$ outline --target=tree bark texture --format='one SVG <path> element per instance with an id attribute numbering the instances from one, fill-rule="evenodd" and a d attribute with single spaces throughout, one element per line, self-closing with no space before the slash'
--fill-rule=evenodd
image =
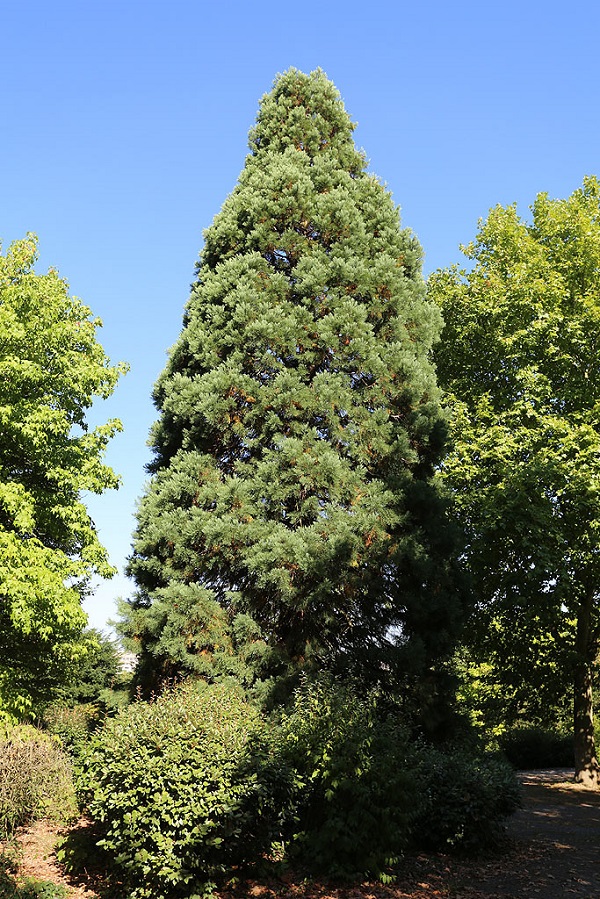
<path id="1" fill-rule="evenodd" d="M 596 652 L 595 640 L 593 639 L 591 623 L 593 600 L 591 592 L 582 602 L 578 617 L 576 643 L 577 658 L 574 676 L 574 736 L 575 780 L 589 787 L 600 787 L 600 768 L 596 755 L 593 714 L 593 682 L 592 673 Z"/>

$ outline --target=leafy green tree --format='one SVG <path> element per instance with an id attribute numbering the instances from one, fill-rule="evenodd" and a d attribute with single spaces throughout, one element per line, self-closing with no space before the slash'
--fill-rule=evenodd
<path id="1" fill-rule="evenodd" d="M 430 293 L 443 311 L 447 326 L 437 352 L 439 382 L 450 392 L 455 409 L 453 453 L 444 461 L 443 473 L 455 493 L 457 508 L 468 537 L 468 559 L 479 603 L 473 636 L 478 636 L 479 657 L 490 657 L 493 669 L 514 698 L 527 718 L 545 697 L 559 707 L 567 680 L 573 684 L 576 767 L 578 780 L 598 783 L 598 766 L 594 745 L 592 688 L 600 631 L 600 419 L 600 184 L 591 176 L 567 200 L 552 200 L 542 193 L 535 199 L 531 224 L 520 219 L 514 206 L 493 208 L 474 241 L 465 250 L 471 269 L 438 272 L 431 278 Z M 534 696 L 527 700 L 519 684 L 524 684 Z"/>
<path id="2" fill-rule="evenodd" d="M 113 572 L 80 495 L 82 491 L 100 492 L 117 485 L 117 476 L 101 461 L 108 441 L 121 425 L 115 420 L 89 431 L 84 415 L 96 396 L 108 397 L 124 367 L 111 367 L 94 333 L 101 322 L 90 319 L 90 309 L 68 294 L 68 286 L 53 269 L 44 275 L 35 274 L 36 239 L 31 235 L 13 244 L 0 262 L 0 716 L 22 717 L 34 711 L 54 687 L 63 667 L 77 651 L 86 617 L 79 602 L 92 574 L 110 576 Z"/>
<path id="3" fill-rule="evenodd" d="M 445 508 L 432 478 L 447 434 L 429 351 L 440 330 L 439 310 L 424 298 L 420 245 L 409 231 L 400 229 L 398 209 L 352 141 L 353 126 L 333 85 L 320 70 L 307 75 L 292 69 L 277 78 L 272 92 L 263 97 L 246 164 L 237 185 L 207 232 L 181 335 L 153 392 L 160 417 L 152 433 L 152 479 L 140 505 L 130 570 L 139 586 L 122 629 L 141 646 L 141 671 L 146 683 L 192 671 L 209 678 L 230 674 L 246 683 L 285 676 L 312 661 L 370 668 L 372 676 L 393 678 L 410 667 L 425 672 L 449 650 L 461 609 L 455 586 L 453 538 L 445 522 Z"/>

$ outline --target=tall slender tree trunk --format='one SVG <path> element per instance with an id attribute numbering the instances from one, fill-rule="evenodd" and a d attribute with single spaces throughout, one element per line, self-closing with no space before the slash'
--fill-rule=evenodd
<path id="1" fill-rule="evenodd" d="M 575 780 L 590 787 L 600 787 L 600 767 L 597 760 L 594 735 L 593 708 L 593 688 L 592 673 L 596 652 L 595 640 L 592 635 L 591 621 L 593 600 L 593 593 L 589 592 L 580 607 L 577 624 L 576 647 L 577 658 L 574 679 L 574 736 Z"/>

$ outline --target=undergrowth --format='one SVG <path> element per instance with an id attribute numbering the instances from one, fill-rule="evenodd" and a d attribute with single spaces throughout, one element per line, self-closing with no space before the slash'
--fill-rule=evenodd
<path id="1" fill-rule="evenodd" d="M 17 828 L 44 817 L 57 822 L 66 821 L 76 813 L 77 806 L 72 779 L 71 765 L 58 740 L 30 725 L 20 725 L 6 729 L 0 736 L 0 840 L 10 837 Z"/>

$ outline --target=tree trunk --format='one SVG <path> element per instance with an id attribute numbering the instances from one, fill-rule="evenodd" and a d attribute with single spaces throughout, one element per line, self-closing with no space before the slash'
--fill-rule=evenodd
<path id="1" fill-rule="evenodd" d="M 600 787 L 600 768 L 596 755 L 594 733 L 593 708 L 592 669 L 595 659 L 596 649 L 591 630 L 591 621 L 593 593 L 581 602 L 577 623 L 576 647 L 577 658 L 574 676 L 574 734 L 575 780 L 589 787 Z"/>

